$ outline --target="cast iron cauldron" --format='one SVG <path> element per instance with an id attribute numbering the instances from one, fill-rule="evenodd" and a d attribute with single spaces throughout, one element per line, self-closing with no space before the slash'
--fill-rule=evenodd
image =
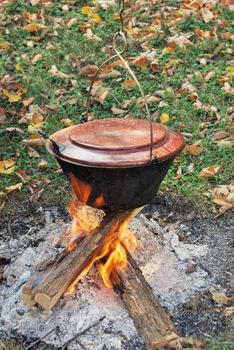
<path id="1" fill-rule="evenodd" d="M 110 211 L 124 210 L 143 206 L 154 198 L 160 185 L 177 153 L 184 147 L 184 138 L 180 133 L 157 123 L 153 123 L 152 159 L 149 158 L 150 136 L 149 124 L 147 120 L 110 118 L 106 119 L 91 121 L 84 124 L 69 127 L 53 134 L 47 144 L 48 151 L 55 156 L 64 172 L 72 183 L 73 191 L 80 201 L 91 206 Z"/>

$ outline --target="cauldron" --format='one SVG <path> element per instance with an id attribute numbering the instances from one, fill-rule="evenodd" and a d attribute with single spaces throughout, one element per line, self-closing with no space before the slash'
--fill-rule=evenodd
<path id="1" fill-rule="evenodd" d="M 153 141 L 150 136 L 149 124 L 147 120 L 124 118 L 108 118 L 106 119 L 96 120 L 62 129 L 51 136 L 46 145 L 49 152 L 54 155 L 64 172 L 72 183 L 73 190 L 79 201 L 85 204 L 105 210 L 109 212 L 138 208 L 148 203 L 155 197 L 160 185 L 176 155 L 184 148 L 184 138 L 179 132 L 157 123 L 152 123 Z M 88 190 L 88 194 L 84 195 L 82 191 Z"/>

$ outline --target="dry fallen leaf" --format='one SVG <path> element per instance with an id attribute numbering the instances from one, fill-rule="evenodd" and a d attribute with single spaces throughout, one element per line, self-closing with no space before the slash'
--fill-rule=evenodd
<path id="1" fill-rule="evenodd" d="M 145 101 L 149 104 L 157 102 L 159 102 L 162 100 L 159 97 L 155 96 L 146 95 L 144 100 L 143 96 L 137 99 L 137 103 L 142 107 L 145 107 L 145 105 L 144 101 L 147 100 Z"/>
<path id="2" fill-rule="evenodd" d="M 202 17 L 204 22 L 207 23 L 208 23 L 212 20 L 215 18 L 213 17 L 215 17 L 213 12 L 206 7 L 202 7 L 201 12 Z"/>
<path id="3" fill-rule="evenodd" d="M 15 173 L 24 183 L 32 179 L 31 178 L 29 175 L 27 175 L 25 170 L 24 169 L 20 169 L 15 172 Z"/>
<path id="4" fill-rule="evenodd" d="M 75 124 L 74 121 L 73 121 L 69 118 L 64 118 L 66 119 L 62 119 L 61 121 L 64 125 L 65 126 L 67 127 L 72 126 Z"/>
<path id="5" fill-rule="evenodd" d="M 46 28 L 46 26 L 41 25 L 37 23 L 32 23 L 25 25 L 23 28 L 25 31 L 30 32 L 40 31 Z"/>
<path id="6" fill-rule="evenodd" d="M 217 187 L 212 190 L 210 190 L 210 194 L 213 202 L 221 207 L 218 209 L 217 216 L 218 216 L 222 214 L 228 210 L 234 208 L 234 185 L 230 184 L 231 185 L 221 185 Z"/>
<path id="7" fill-rule="evenodd" d="M 101 42 L 102 40 L 103 39 L 93 33 L 91 29 L 88 28 L 86 31 L 86 33 L 84 35 L 85 38 L 90 41 L 95 42 Z"/>
<path id="8" fill-rule="evenodd" d="M 34 56 L 33 57 L 31 60 L 32 65 L 33 64 L 36 64 L 42 57 L 42 53 L 39 53 Z"/>
<path id="9" fill-rule="evenodd" d="M 208 177 L 210 177 L 218 174 L 222 168 L 221 166 L 210 166 L 207 168 L 205 168 L 201 170 L 198 176 L 201 179 Z"/>
<path id="10" fill-rule="evenodd" d="M 114 115 L 125 114 L 129 111 L 127 111 L 116 107 L 117 106 L 112 106 L 111 110 Z"/>
<path id="11" fill-rule="evenodd" d="M 28 153 L 29 157 L 36 158 L 40 158 L 40 154 L 33 148 L 34 147 L 28 146 Z"/>
<path id="12" fill-rule="evenodd" d="M 185 154 L 194 155 L 192 156 L 197 156 L 201 153 L 201 149 L 200 145 L 195 143 L 196 144 L 186 145 L 185 152 Z"/>
<path id="13" fill-rule="evenodd" d="M 2 91 L 4 95 L 4 96 L 8 97 L 8 101 L 11 103 L 18 102 L 20 100 L 21 96 L 21 92 L 19 91 L 16 93 L 12 93 L 7 90 L 8 89 L 3 89 Z"/>
<path id="14" fill-rule="evenodd" d="M 110 7 L 116 7 L 116 1 L 114 0 L 96 0 L 95 3 L 101 7 L 101 8 L 105 10 L 109 8 Z"/>
<path id="15" fill-rule="evenodd" d="M 229 297 L 227 296 L 226 295 L 224 291 L 223 292 L 219 292 L 214 288 L 210 288 L 211 296 L 214 301 L 219 304 L 226 304 L 228 302 L 233 302 L 234 300 L 234 296 Z"/>
<path id="16" fill-rule="evenodd" d="M 70 19 L 69 20 L 67 23 L 67 27 L 70 28 L 76 23 L 77 23 L 77 19 L 78 18 L 74 17 Z"/>
<path id="17" fill-rule="evenodd" d="M 147 68 L 148 62 L 147 58 L 145 57 L 137 57 L 133 62 L 133 63 L 136 67 Z"/>
<path id="18" fill-rule="evenodd" d="M 12 174 L 15 170 L 16 159 L 14 158 L 11 159 L 0 161 L 0 174 L 8 174 L 6 175 Z"/>
<path id="19" fill-rule="evenodd" d="M 169 38 L 168 47 L 173 49 L 175 46 L 176 45 L 177 45 L 182 48 L 186 47 L 188 45 L 192 45 L 192 43 L 189 39 L 190 36 L 191 38 L 191 34 L 177 34 L 174 36 Z"/>
<path id="20" fill-rule="evenodd" d="M 58 70 L 58 68 L 54 65 L 52 65 L 51 69 L 48 71 L 52 76 L 57 77 L 63 79 L 69 78 L 69 75 L 66 74 Z"/>
<path id="21" fill-rule="evenodd" d="M 45 144 L 45 140 L 41 137 L 39 136 L 41 135 L 37 135 L 36 134 L 37 138 L 25 139 L 22 140 L 22 143 L 26 144 L 26 145 L 35 147 L 36 146 L 44 146 Z M 35 135 L 30 135 L 33 136 Z"/>
<path id="22" fill-rule="evenodd" d="M 4 192 L 9 193 L 16 190 L 20 190 L 22 187 L 23 183 L 17 183 L 17 184 L 7 187 L 4 189 Z"/>
<path id="23" fill-rule="evenodd" d="M 226 140 L 220 140 L 216 142 L 217 146 L 220 147 L 233 147 L 234 145 L 234 143 L 232 141 Z"/>
<path id="24" fill-rule="evenodd" d="M 48 162 L 42 159 L 38 164 L 38 168 L 41 169 L 48 169 Z"/>
<path id="25" fill-rule="evenodd" d="M 105 88 L 101 87 L 96 94 L 94 98 L 94 100 L 102 104 L 104 103 L 104 101 L 108 95 L 111 90 L 111 88 Z"/>
<path id="26" fill-rule="evenodd" d="M 81 68 L 78 74 L 80 76 L 88 77 L 88 79 L 92 79 L 94 75 L 98 69 L 99 68 L 95 65 L 90 65 L 90 64 Z"/>
<path id="27" fill-rule="evenodd" d="M 128 91 L 132 91 L 134 87 L 136 84 L 135 80 L 124 80 L 122 84 L 123 88 L 127 90 Z"/>
<path id="28" fill-rule="evenodd" d="M 229 134 L 227 132 L 223 131 L 219 131 L 215 133 L 212 138 L 213 138 L 214 141 L 220 140 L 228 137 Z"/>
<path id="29" fill-rule="evenodd" d="M 26 97 L 23 99 L 23 103 L 25 107 L 28 107 L 31 103 L 32 105 L 33 100 L 34 102 L 34 97 Z"/>

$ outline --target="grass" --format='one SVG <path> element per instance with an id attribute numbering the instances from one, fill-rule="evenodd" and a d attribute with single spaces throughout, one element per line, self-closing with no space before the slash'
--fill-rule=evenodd
<path id="1" fill-rule="evenodd" d="M 0 31 L 0 44 L 7 43 L 11 49 L 1 49 L 0 66 L 1 86 L 12 92 L 12 85 L 4 82 L 5 75 L 9 74 L 11 79 L 21 84 L 27 91 L 18 102 L 11 103 L 1 90 L 0 105 L 6 115 L 5 124 L 0 125 L 0 160 L 17 157 L 16 169 L 24 169 L 33 180 L 38 181 L 42 178 L 49 180 L 48 184 L 37 184 L 46 188 L 42 198 L 53 201 L 67 200 L 65 178 L 58 170 L 57 164 L 42 146 L 38 150 L 40 158 L 33 158 L 28 156 L 28 147 L 22 143 L 22 138 L 30 138 L 27 124 L 17 124 L 21 116 L 29 112 L 29 107 L 23 107 L 22 101 L 26 96 L 35 98 L 33 103 L 41 107 L 49 106 L 54 108 L 47 108 L 43 126 L 48 135 L 64 127 L 63 119 L 70 118 L 75 124 L 79 124 L 84 114 L 84 108 L 89 80 L 78 76 L 79 68 L 88 64 L 99 64 L 112 53 L 110 49 L 112 37 L 120 24 L 112 16 L 118 9 L 93 9 L 101 18 L 100 24 L 93 23 L 87 15 L 83 14 L 78 1 L 55 1 L 32 6 L 30 2 L 16 0 L 5 5 L 3 12 L 4 29 Z M 167 125 L 191 135 L 187 141 L 192 144 L 201 140 L 201 153 L 197 156 L 183 154 L 176 159 L 161 187 L 162 191 L 168 190 L 177 194 L 183 195 L 209 211 L 213 210 L 211 201 L 203 194 L 218 185 L 230 183 L 233 169 L 232 153 L 231 147 L 217 146 L 213 136 L 217 131 L 225 131 L 229 135 L 233 134 L 232 113 L 230 109 L 234 104 L 234 95 L 223 92 L 221 80 L 227 75 L 227 66 L 233 66 L 232 38 L 234 14 L 227 9 L 215 8 L 216 19 L 207 23 L 195 12 L 188 15 L 182 14 L 176 26 L 176 33 L 182 35 L 191 34 L 190 40 L 194 44 L 183 47 L 176 46 L 175 52 L 163 54 L 163 50 L 167 45 L 167 38 L 172 35 L 170 31 L 170 21 L 181 12 L 181 2 L 165 1 L 165 6 L 175 6 L 176 9 L 167 8 L 168 14 L 161 17 L 161 29 L 152 24 L 155 17 L 151 18 L 143 9 L 135 6 L 127 13 L 126 23 L 133 17 L 141 24 L 141 33 L 146 33 L 148 27 L 153 28 L 153 35 L 149 42 L 149 49 L 155 51 L 158 62 L 158 72 L 153 73 L 150 68 L 133 67 L 146 94 L 154 96 L 158 90 L 166 90 L 161 102 L 150 104 L 151 114 L 159 110 L 159 116 L 165 112 L 171 117 Z M 125 100 L 132 99 L 136 102 L 130 106 L 130 112 L 133 117 L 145 117 L 144 111 L 136 101 L 140 94 L 136 88 L 129 92 L 123 89 L 120 83 L 129 77 L 122 67 L 117 67 L 121 74 L 120 82 L 113 79 L 105 79 L 102 85 L 113 88 L 102 105 L 92 101 L 91 110 L 98 118 L 111 117 L 111 108 L 114 104 L 120 108 Z M 217 107 L 217 113 L 196 108 L 189 92 L 180 93 L 181 86 L 187 79 L 196 90 L 199 99 L 203 105 Z M 124 57 L 138 57 L 143 48 L 139 40 L 139 35 L 130 33 L 132 45 L 128 49 Z M 213 165 L 218 165 L 222 167 L 220 174 L 201 180 L 198 175 L 201 170 Z M 2 175 L 0 181 L 0 189 L 18 183 L 19 179 L 15 173 L 11 175 Z M 23 29 L 25 25 L 36 20 L 46 26 L 42 31 L 29 32 Z M 95 42 L 85 39 L 83 28 L 88 24 L 95 35 L 101 38 L 103 42 Z M 54 64 L 59 70 L 70 76 L 66 79 L 52 76 L 49 70 Z M 20 127 L 24 132 L 24 136 L 7 132 L 7 127 Z M 196 33 L 197 29 L 215 34 L 211 37 L 201 39 Z M 150 1 L 149 10 L 151 15 L 160 10 L 161 4 L 152 5 Z M 41 159 L 47 160 L 49 169 L 38 169 L 38 163 Z M 30 196 L 27 180 L 21 190 L 23 195 Z M 214 75 L 208 82 L 204 78 L 205 74 L 214 71 Z M 41 58 L 34 64 L 31 59 L 41 53 Z M 77 20 L 71 27 L 67 26 L 68 21 L 73 18 Z M 205 57 L 208 64 L 202 65 L 199 61 Z M 69 4 L 69 12 L 62 9 L 65 4 Z M 229 84 L 233 87 L 233 78 L 229 76 Z M 87 1 L 88 6 L 93 6 L 93 1 Z M 206 128 L 203 137 L 200 133 Z M 17 63 L 21 67 L 17 71 Z M 181 174 L 177 175 L 180 168 Z"/>

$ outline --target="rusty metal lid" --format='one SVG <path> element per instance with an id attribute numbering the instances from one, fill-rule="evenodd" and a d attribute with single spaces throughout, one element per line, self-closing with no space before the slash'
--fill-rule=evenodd
<path id="1" fill-rule="evenodd" d="M 47 150 L 58 158 L 76 164 L 94 167 L 120 167 L 143 166 L 148 164 L 150 160 L 150 133 L 149 122 L 145 120 L 122 118 L 110 118 L 106 119 L 92 121 L 82 124 L 63 129 L 53 134 L 51 138 L 59 147 L 59 152 L 56 152 L 51 142 L 47 141 Z M 163 161 L 176 155 L 184 146 L 184 138 L 180 133 L 169 128 L 161 124 L 153 123 L 153 155 L 159 161 Z"/>

